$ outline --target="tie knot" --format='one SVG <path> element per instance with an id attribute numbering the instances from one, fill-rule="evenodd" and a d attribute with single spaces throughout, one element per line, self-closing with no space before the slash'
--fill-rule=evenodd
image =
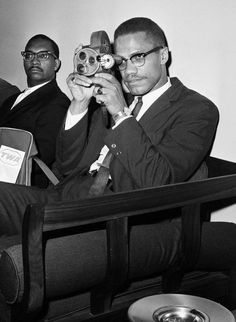
<path id="1" fill-rule="evenodd" d="M 138 96 L 138 102 L 142 102 L 142 96 Z"/>
<path id="2" fill-rule="evenodd" d="M 136 118 L 143 104 L 142 99 L 142 97 L 140 96 L 137 97 L 137 102 L 132 112 L 132 115 Z"/>

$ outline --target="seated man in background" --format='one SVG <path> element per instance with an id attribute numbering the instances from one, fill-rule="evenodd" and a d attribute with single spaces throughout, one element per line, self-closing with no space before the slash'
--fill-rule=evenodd
<path id="1" fill-rule="evenodd" d="M 209 154 L 214 138 L 218 122 L 218 109 L 209 99 L 186 87 L 176 78 L 167 77 L 168 47 L 162 28 L 148 18 L 134 18 L 124 22 L 116 29 L 114 37 L 114 50 L 120 61 L 118 66 L 122 79 L 123 88 L 135 98 L 128 108 L 124 97 L 121 84 L 112 74 L 100 73 L 90 77 L 73 73 L 68 77 L 67 82 L 73 96 L 68 112 L 65 124 L 59 134 L 55 168 L 61 179 L 57 186 L 43 189 L 0 183 L 0 235 L 20 234 L 23 215 L 27 205 L 31 203 L 47 203 L 65 200 L 76 200 L 100 195 L 158 186 L 207 177 L 207 171 L 204 160 Z M 179 258 L 181 246 L 181 223 L 177 220 L 162 221 L 152 217 L 152 222 L 132 223 L 130 231 L 130 273 L 139 266 L 144 275 L 158 274 L 175 263 Z M 236 224 L 204 222 L 202 229 L 201 249 L 197 269 L 232 269 L 233 275 L 236 262 Z M 111 161 L 109 170 L 111 182 L 105 185 L 97 185 L 100 172 L 104 169 L 102 162 L 109 164 L 107 155 Z M 106 129 L 103 118 L 104 111 L 98 103 L 102 102 L 114 123 L 111 128 Z M 142 108 L 137 112 L 137 106 Z M 142 107 L 140 101 L 142 97 Z"/>
<path id="2" fill-rule="evenodd" d="M 14 85 L 11 84 L 5 80 L 1 78 L 0 79 L 0 107 L 4 101 L 10 96 L 16 93 L 18 93 L 20 92 L 19 88 Z"/>
<path id="3" fill-rule="evenodd" d="M 50 168 L 55 160 L 56 137 L 61 126 L 68 107 L 70 102 L 69 98 L 61 91 L 56 82 L 56 74 L 60 67 L 61 63 L 59 59 L 59 49 L 56 43 L 47 36 L 39 34 L 31 38 L 25 46 L 25 51 L 22 52 L 25 72 L 27 76 L 27 81 L 28 87 L 24 92 L 10 96 L 3 104 L 0 108 L 0 126 L 23 129 L 32 133 L 34 137 L 38 151 L 38 155 Z M 32 179 L 32 184 L 41 187 L 46 187 L 48 183 L 47 179 L 40 168 L 35 164 L 33 164 Z"/>

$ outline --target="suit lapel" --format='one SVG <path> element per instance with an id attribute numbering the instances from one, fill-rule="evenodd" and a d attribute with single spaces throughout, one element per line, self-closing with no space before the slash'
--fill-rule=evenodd
<path id="1" fill-rule="evenodd" d="M 180 94 L 184 86 L 177 78 L 171 78 L 171 87 L 165 92 L 155 101 L 153 103 L 139 121 L 141 125 L 145 130 L 150 128 L 150 124 L 155 124 L 155 128 L 159 122 L 160 126 L 162 125 L 159 118 L 160 114 L 166 110 L 167 109 L 171 108 L 172 104 L 172 102 L 178 100 Z"/>
<path id="2" fill-rule="evenodd" d="M 48 98 L 49 93 L 52 94 L 53 89 L 57 89 L 57 84 L 55 80 L 53 80 L 33 92 L 26 97 L 11 109 L 12 106 L 16 99 L 18 95 L 16 95 L 13 100 L 13 97 L 7 102 L 6 107 L 4 103 L 3 105 L 3 109 L 1 109 L 1 113 L 3 117 L 0 123 L 4 122 L 9 121 L 13 119 L 18 116 L 19 112 L 21 114 L 28 110 L 29 109 L 37 108 L 38 102 L 43 100 L 47 100 Z"/>
<path id="3" fill-rule="evenodd" d="M 53 88 L 56 88 L 56 81 L 54 80 L 50 82 L 41 87 L 30 94 L 26 97 L 18 104 L 14 107 L 12 111 L 16 111 L 25 107 L 29 108 L 29 104 L 32 108 L 32 106 L 35 102 L 37 105 L 37 102 L 43 99 L 44 100 L 48 100 L 48 99 L 47 95 L 52 92 Z"/>

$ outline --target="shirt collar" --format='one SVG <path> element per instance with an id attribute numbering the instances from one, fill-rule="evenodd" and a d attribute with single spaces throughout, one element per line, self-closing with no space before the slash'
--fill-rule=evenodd
<path id="1" fill-rule="evenodd" d="M 151 105 L 154 101 L 158 99 L 171 85 L 170 78 L 168 78 L 166 83 L 162 86 L 161 87 L 154 90 L 144 95 L 143 94 L 142 100 L 143 98 L 143 103 L 145 104 L 147 103 Z"/>
<path id="2" fill-rule="evenodd" d="M 46 81 L 48 82 L 45 82 L 41 84 L 30 87 L 27 87 L 24 91 L 24 92 L 28 92 L 31 93 L 36 90 L 50 82 L 51 81 Z"/>
<path id="3" fill-rule="evenodd" d="M 171 86 L 170 78 L 168 76 L 167 82 L 162 86 L 142 96 L 143 104 L 137 117 L 137 120 L 139 120 L 152 104 L 155 101 Z M 138 96 L 136 96 L 133 101 L 129 108 L 130 109 L 129 114 L 131 113 L 138 100 Z"/>

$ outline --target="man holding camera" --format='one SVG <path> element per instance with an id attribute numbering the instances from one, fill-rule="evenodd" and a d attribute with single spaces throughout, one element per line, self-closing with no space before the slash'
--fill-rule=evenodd
<path id="1" fill-rule="evenodd" d="M 1 234 L 13 234 L 20 233 L 21 222 L 26 206 L 30 203 L 39 202 L 44 203 L 65 200 L 76 200 L 97 195 L 151 187 L 203 178 L 207 177 L 207 169 L 204 161 L 211 148 L 218 122 L 218 110 L 211 101 L 194 91 L 187 88 L 176 78 L 167 77 L 168 48 L 163 31 L 156 23 L 146 18 L 134 18 L 124 22 L 116 29 L 114 37 L 114 50 L 119 59 L 118 68 L 121 74 L 123 88 L 112 73 L 99 73 L 89 77 L 75 73 L 69 75 L 67 82 L 73 96 L 68 112 L 66 121 L 59 135 L 55 170 L 62 181 L 56 186 L 43 190 L 0 184 L 0 226 Z M 130 233 L 132 265 L 138 265 L 149 274 L 151 270 L 165 269 L 174 263 L 178 255 L 180 244 L 180 224 L 177 220 L 133 226 Z M 218 262 L 218 255 L 224 251 L 224 246 L 234 250 L 236 231 L 236 225 L 221 223 L 204 223 L 202 230 L 202 243 L 198 267 L 227 269 L 236 264 L 236 252 L 229 252 L 225 261 Z M 108 129 L 104 124 L 104 107 L 111 117 L 112 125 Z M 133 102 L 128 107 L 122 89 L 134 97 Z M 228 235 L 222 244 L 218 238 Z M 100 172 L 104 175 L 106 181 L 100 180 Z M 216 252 L 212 244 L 218 247 Z M 149 261 L 145 259 L 147 254 Z"/>

